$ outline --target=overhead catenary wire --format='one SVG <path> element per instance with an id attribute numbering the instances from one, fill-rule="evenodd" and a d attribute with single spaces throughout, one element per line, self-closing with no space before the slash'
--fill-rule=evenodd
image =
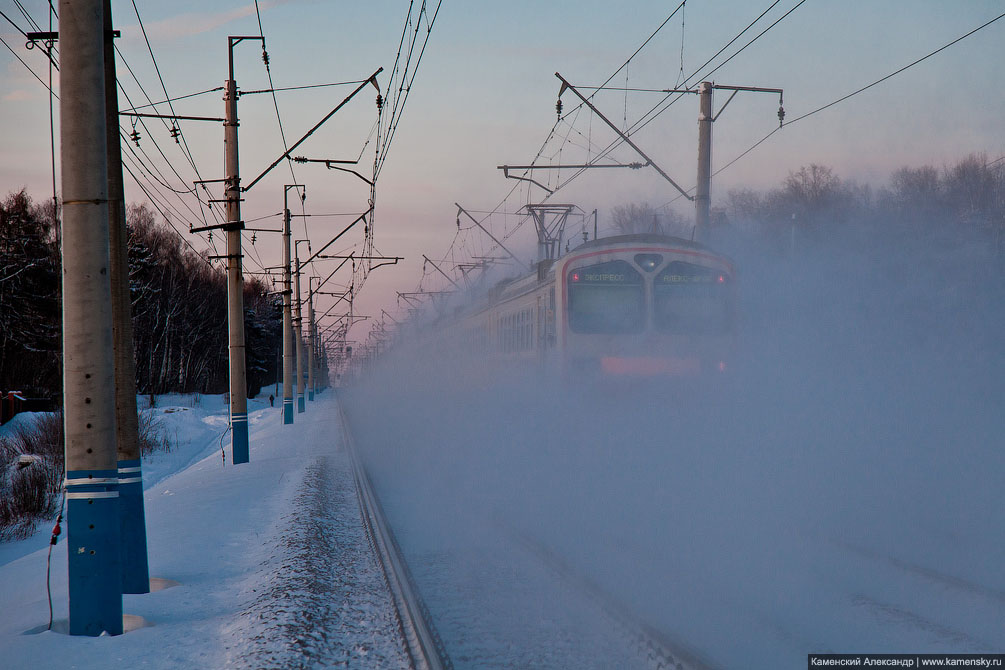
<path id="1" fill-rule="evenodd" d="M 326 87 L 330 87 L 348 85 L 353 85 L 365 83 L 365 80 L 354 80 L 352 81 L 332 82 L 328 83 L 294 86 L 284 87 L 253 90 L 242 90 L 240 95 L 244 96 L 256 94 L 282 92 Z"/>
<path id="2" fill-rule="evenodd" d="M 143 187 L 142 189 L 149 199 L 154 192 L 162 198 L 162 204 L 159 210 L 166 209 L 170 210 L 174 215 L 166 218 L 173 224 L 176 220 L 191 227 L 193 222 L 187 218 L 185 214 L 169 201 L 168 198 L 158 191 L 158 187 L 163 187 L 157 180 L 155 176 L 150 173 L 149 169 L 140 159 L 135 153 L 123 153 L 124 161 L 123 165 L 125 166 L 127 161 L 136 168 L 139 174 L 143 175 L 149 187 Z M 136 174 L 131 174 L 137 182 Z M 178 197 L 176 193 L 174 197 Z"/>
<path id="3" fill-rule="evenodd" d="M 713 173 L 714 177 L 738 161 L 758 147 L 782 128 L 789 126 L 845 101 L 890 79 L 895 76 L 951 47 L 1005 17 L 1005 13 L 1002 13 L 961 36 L 902 67 L 872 82 L 834 100 L 781 124 L 733 159 Z"/>
<path id="4" fill-rule="evenodd" d="M 277 96 L 270 65 L 270 60 L 266 47 L 266 42 L 259 4 L 258 0 L 255 0 L 255 8 L 262 44 L 262 58 L 266 71 L 269 83 L 269 89 L 273 102 L 278 126 L 287 162 L 294 184 L 300 183 L 297 179 L 285 134 Z M 308 250 L 311 246 L 309 230 L 305 218 L 303 222 L 304 228 L 304 235 L 308 242 Z M 301 212 L 306 215 L 305 199 L 301 198 L 300 202 Z"/>
<path id="5" fill-rule="evenodd" d="M 47 46 L 49 65 L 48 73 L 49 82 L 48 87 L 50 94 L 48 98 L 51 174 L 53 206 L 53 222 L 58 221 L 58 202 L 56 172 L 55 141 L 55 122 L 54 101 L 55 95 L 52 88 L 53 84 L 53 70 L 56 66 L 52 53 L 53 46 L 50 42 Z M 49 0 L 49 11 L 47 12 L 49 21 L 49 32 L 52 32 L 52 22 L 56 13 L 51 0 Z"/>
<path id="6" fill-rule="evenodd" d="M 666 96 L 654 105 L 633 124 L 625 134 L 629 136 L 639 131 L 681 99 L 686 94 L 669 92 Z M 745 34 L 775 7 L 779 4 L 780 0 L 775 0 L 742 30 L 685 79 L 682 85 L 685 88 L 710 64 Z M 706 79 L 773 28 L 807 1 L 800 0 L 797 4 L 753 38 L 731 56 L 710 71 L 701 75 L 701 79 Z M 625 142 L 619 137 L 612 141 L 592 162 L 598 161 L 608 156 L 610 152 Z M 580 169 L 554 190 L 559 190 L 581 175 L 586 169 Z"/>
<path id="7" fill-rule="evenodd" d="M 164 210 L 158 202 L 156 197 L 146 187 L 132 170 L 128 164 L 124 163 L 123 167 L 133 180 L 133 181 L 144 193 L 151 204 L 160 214 L 162 218 L 171 228 L 185 245 L 195 253 L 202 260 L 215 270 L 221 270 L 209 260 L 205 258 L 204 254 L 196 249 L 182 232 L 175 227 L 170 216 Z"/>
<path id="8" fill-rule="evenodd" d="M 392 141 L 396 132 L 406 102 L 412 88 L 428 43 L 429 38 L 442 4 L 442 0 L 438 0 L 432 19 L 428 18 L 428 12 L 425 0 L 423 0 L 419 12 L 416 22 L 416 27 L 409 48 L 404 70 L 393 102 L 391 114 L 387 122 L 388 129 L 385 133 L 382 145 L 380 146 L 374 180 L 378 176 L 386 159 Z M 426 32 L 413 68 L 409 78 L 408 73 L 416 38 L 421 27 L 418 21 L 426 15 L 427 25 Z M 412 3 L 410 3 L 409 14 L 406 18 L 406 25 L 403 31 L 402 43 L 410 21 Z M 400 58 L 401 46 L 399 44 L 399 54 L 395 62 L 395 69 L 392 73 L 392 78 L 397 70 L 397 64 Z"/>
<path id="9" fill-rule="evenodd" d="M 28 44 L 30 50 L 32 47 L 33 41 L 24 30 L 1 10 L 0 11 L 0 17 L 4 18 L 9 23 L 24 37 Z M 51 65 L 56 65 L 58 70 L 58 66 L 52 54 L 48 53 L 47 49 L 46 55 Z M 37 32 L 41 32 L 40 28 L 32 20 L 33 26 Z M 10 49 L 9 44 L 7 49 Z M 14 56 L 17 56 L 16 52 Z M 5 46 L 6 42 L 4 42 Z"/>
<path id="10" fill-rule="evenodd" d="M 136 16 L 156 73 L 172 116 L 176 116 L 171 97 L 168 93 L 144 25 L 135 0 L 132 0 L 132 4 Z M 203 180 L 199 171 L 180 126 L 175 122 L 172 131 L 172 135 L 177 129 L 177 135 L 180 140 L 179 146 L 183 147 L 183 152 L 188 159 L 199 180 Z"/>
<path id="11" fill-rule="evenodd" d="M 20 56 L 0 35 L 0 41 L 21 63 L 42 85 L 47 88 L 51 94 L 55 95 L 50 85 L 47 84 Z"/>
<path id="12" fill-rule="evenodd" d="M 187 182 L 164 152 L 157 140 L 156 135 L 149 128 L 144 118 L 140 117 L 136 121 L 143 129 L 158 152 L 182 185 L 181 189 L 176 188 L 167 183 L 167 178 L 162 175 L 158 180 L 163 187 L 178 194 L 192 194 L 200 204 L 198 215 L 186 204 L 187 208 L 198 218 L 202 219 L 205 225 L 205 218 L 203 207 L 207 208 L 217 222 L 221 221 L 222 213 L 216 209 L 207 194 L 207 203 L 203 203 L 195 186 L 189 187 Z M 116 45 L 115 47 L 118 58 L 126 68 L 143 95 L 152 106 L 153 101 L 142 85 L 129 63 Z M 186 144 L 182 151 L 199 180 L 202 181 L 202 177 Z M 120 78 L 116 80 L 119 88 L 128 103 L 133 109 L 137 108 Z M 168 125 L 166 119 L 162 118 L 160 120 L 165 129 L 170 133 L 173 127 Z M 140 147 L 137 139 L 136 143 L 142 153 L 146 156 L 146 152 Z M 132 152 L 132 148 L 126 141 L 126 145 Z M 147 161 L 152 162 L 147 155 Z"/>
<path id="13" fill-rule="evenodd" d="M 197 92 L 173 97 L 168 100 L 164 100 L 157 102 L 152 102 L 147 104 L 122 110 L 120 112 L 134 112 L 143 109 L 172 102 L 183 100 L 213 92 L 216 92 L 224 90 L 224 86 L 219 86 Z"/>
<path id="14" fill-rule="evenodd" d="M 698 68 L 684 82 L 691 80 L 746 33 L 781 1 L 775 0 L 741 31 L 721 48 L 709 59 Z M 594 91 L 594 95 L 608 84 L 662 29 L 677 12 L 683 9 L 685 3 L 681 2 L 674 10 L 646 40 L 633 53 L 621 66 L 617 69 Z M 574 116 L 583 103 L 581 103 L 563 115 L 560 110 L 556 121 L 531 164 L 535 165 L 541 157 L 546 147 L 553 138 L 560 122 Z M 628 134 L 637 131 L 639 123 L 647 123 L 646 118 L 665 103 L 671 94 L 668 94 L 630 127 Z M 611 152 L 623 143 L 620 139 L 611 143 L 597 155 L 591 157 L 589 163 L 595 163 L 610 155 Z M 802 0 L 780 18 L 746 44 L 741 50 L 745 49 L 771 29 L 806 1 Z M 574 173 L 556 186 L 553 193 L 545 195 L 542 201 L 547 201 L 559 190 L 567 185 L 586 170 L 580 169 Z M 480 223 L 484 223 L 503 206 L 517 189 L 521 187 L 522 182 L 514 186 L 498 205 L 488 215 L 484 217 Z M 515 226 L 502 237 L 503 243 L 510 238 L 530 217 L 526 214 Z M 457 242 L 457 235 L 450 244 L 452 248 Z M 592 138 L 586 138 L 589 146 L 593 146 Z M 528 169 L 523 173 L 524 177 L 532 170 Z M 658 111 L 657 115 L 663 112 L 665 108 Z M 568 131 L 565 135 L 566 139 L 570 136 Z M 560 147 L 553 156 L 560 153 Z M 528 199 L 530 185 L 527 185 Z M 682 19 L 682 32 L 683 30 L 683 17 Z"/>

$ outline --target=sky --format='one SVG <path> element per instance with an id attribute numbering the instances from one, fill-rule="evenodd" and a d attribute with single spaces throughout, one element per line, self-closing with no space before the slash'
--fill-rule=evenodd
<path id="1" fill-rule="evenodd" d="M 572 92 L 563 94 L 565 119 L 556 125 L 557 71 L 576 86 L 598 86 L 613 74 L 609 87 L 663 89 L 697 82 L 767 28 L 766 32 L 710 76 L 716 83 L 784 89 L 784 107 L 789 121 L 876 81 L 991 20 L 1002 12 L 1001 2 L 905 0 L 830 2 L 689 0 L 626 66 L 618 69 L 677 7 L 677 2 L 633 2 L 629 11 L 609 1 L 444 1 L 438 12 L 378 182 L 374 230 L 376 251 L 405 260 L 373 271 L 356 300 L 356 313 L 380 319 L 384 310 L 400 319 L 405 306 L 396 292 L 439 289 L 447 282 L 422 260 L 425 253 L 451 275 L 470 256 L 500 254 L 477 229 L 458 231 L 456 202 L 464 206 L 520 255 L 531 256 L 534 236 L 529 224 L 513 233 L 517 209 L 544 196 L 540 188 L 504 178 L 497 165 L 531 163 L 558 165 L 593 160 L 615 137 L 588 109 L 576 112 Z M 1001 63 L 1004 19 L 881 84 L 778 132 L 712 181 L 713 207 L 733 188 L 772 188 L 801 165 L 830 165 L 838 176 L 881 187 L 891 170 L 904 165 L 941 167 L 977 151 L 993 160 L 1005 153 Z M 362 80 L 383 66 L 377 80 L 385 96 L 407 16 L 419 21 L 420 45 L 437 4 L 429 1 L 426 17 L 419 19 L 420 2 L 380 0 L 364 3 L 262 0 L 259 5 L 274 86 L 283 87 Z M 227 36 L 259 34 L 255 5 L 242 0 L 160 2 L 113 2 L 119 49 L 120 109 L 145 102 L 125 62 L 154 102 L 214 89 L 226 79 Z M 245 194 L 242 217 L 263 228 L 279 229 L 284 184 L 304 183 L 308 192 L 293 232 L 316 252 L 368 205 L 369 187 L 361 179 L 317 165 L 280 165 Z M 52 194 L 47 90 L 6 47 L 0 56 L 0 183 L 5 193 L 24 187 L 39 201 Z M 602 232 L 614 206 L 643 201 L 691 217 L 694 212 L 654 170 L 589 170 L 559 190 L 549 201 L 576 204 L 584 213 L 597 209 Z M 304 157 L 360 161 L 362 175 L 369 176 L 377 141 L 366 141 L 376 120 L 375 89 L 367 87 L 293 153 Z M 695 185 L 697 96 L 685 96 L 632 137 L 685 190 Z M 714 124 L 713 171 L 719 170 L 777 126 L 777 95 L 741 92 Z M 246 185 L 285 151 L 271 95 L 249 93 L 239 100 L 241 175 Z M 351 93 L 351 85 L 282 91 L 276 97 L 288 146 Z M 166 186 L 183 191 L 199 178 L 164 126 L 149 118 L 139 129 L 144 163 L 164 171 Z M 181 121 L 181 128 L 202 179 L 222 178 L 222 128 L 215 122 Z M 630 126 L 663 97 L 661 93 L 609 90 L 595 96 L 596 107 L 621 128 Z M 270 88 L 259 45 L 247 40 L 235 48 L 235 78 L 243 92 Z M 201 219 L 195 196 L 176 197 L 163 186 L 147 186 L 169 205 L 172 220 L 196 250 L 209 247 L 205 234 L 189 235 L 186 228 Z M 280 264 L 279 234 L 248 231 L 245 236 L 248 273 Z M 24 40 L 9 22 L 0 20 L 0 36 L 45 81 L 49 74 L 43 52 L 24 49 Z M 176 115 L 223 116 L 221 93 L 214 91 L 175 102 Z M 362 230 L 356 228 L 328 250 L 362 254 Z M 23 0 L 20 5 L 47 30 L 47 3 Z M 11 0 L 1 1 L 2 12 L 27 31 L 27 20 Z M 606 158 L 619 164 L 639 160 L 631 149 L 621 145 Z M 556 184 L 570 175 L 570 171 L 535 171 L 535 179 Z M 700 67 L 768 8 L 762 19 L 707 66 Z M 127 176 L 127 201 L 145 202 L 146 194 Z M 315 262 L 309 272 L 325 278 L 335 267 L 331 260 Z M 350 339 L 365 340 L 374 320 L 354 325 Z M 140 15 L 164 85 L 160 84 L 136 15 Z M 349 277 L 344 269 L 324 287 L 335 292 Z M 334 296 L 318 295 L 319 314 L 333 305 Z M 583 223 L 577 217 L 566 230 L 577 235 Z M 717 111 L 727 99 L 721 92 L 714 97 Z M 158 147 L 178 172 L 175 176 L 158 152 Z"/>

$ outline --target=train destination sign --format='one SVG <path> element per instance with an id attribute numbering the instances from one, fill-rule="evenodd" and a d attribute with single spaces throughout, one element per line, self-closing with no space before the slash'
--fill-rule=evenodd
<path id="1" fill-rule="evenodd" d="M 570 271 L 569 278 L 572 283 L 582 283 L 606 285 L 633 284 L 641 284 L 641 275 L 625 261 L 614 261 L 581 268 Z"/>
<path id="2" fill-rule="evenodd" d="M 709 268 L 678 262 L 670 264 L 667 268 L 657 276 L 656 281 L 659 284 L 721 284 L 726 282 L 726 275 Z"/>

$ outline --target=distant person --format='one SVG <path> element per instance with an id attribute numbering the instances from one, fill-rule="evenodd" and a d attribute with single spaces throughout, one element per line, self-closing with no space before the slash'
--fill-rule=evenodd
<path id="1" fill-rule="evenodd" d="M 269 399 L 271 408 L 272 407 L 274 407 L 274 402 L 275 398 L 273 394 L 270 394 Z"/>

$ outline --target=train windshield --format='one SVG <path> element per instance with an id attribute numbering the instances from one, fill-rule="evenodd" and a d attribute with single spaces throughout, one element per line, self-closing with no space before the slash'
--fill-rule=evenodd
<path id="1" fill-rule="evenodd" d="M 678 261 L 671 263 L 655 277 L 653 288 L 654 307 L 653 318 L 655 328 L 660 331 L 678 333 L 701 334 L 725 332 L 729 327 L 729 276 L 715 269 Z"/>
<path id="2" fill-rule="evenodd" d="M 620 334 L 641 332 L 644 327 L 644 296 L 642 275 L 626 261 L 613 261 L 571 270 L 568 274 L 569 298 L 569 327 L 574 333 L 593 334 Z"/>

